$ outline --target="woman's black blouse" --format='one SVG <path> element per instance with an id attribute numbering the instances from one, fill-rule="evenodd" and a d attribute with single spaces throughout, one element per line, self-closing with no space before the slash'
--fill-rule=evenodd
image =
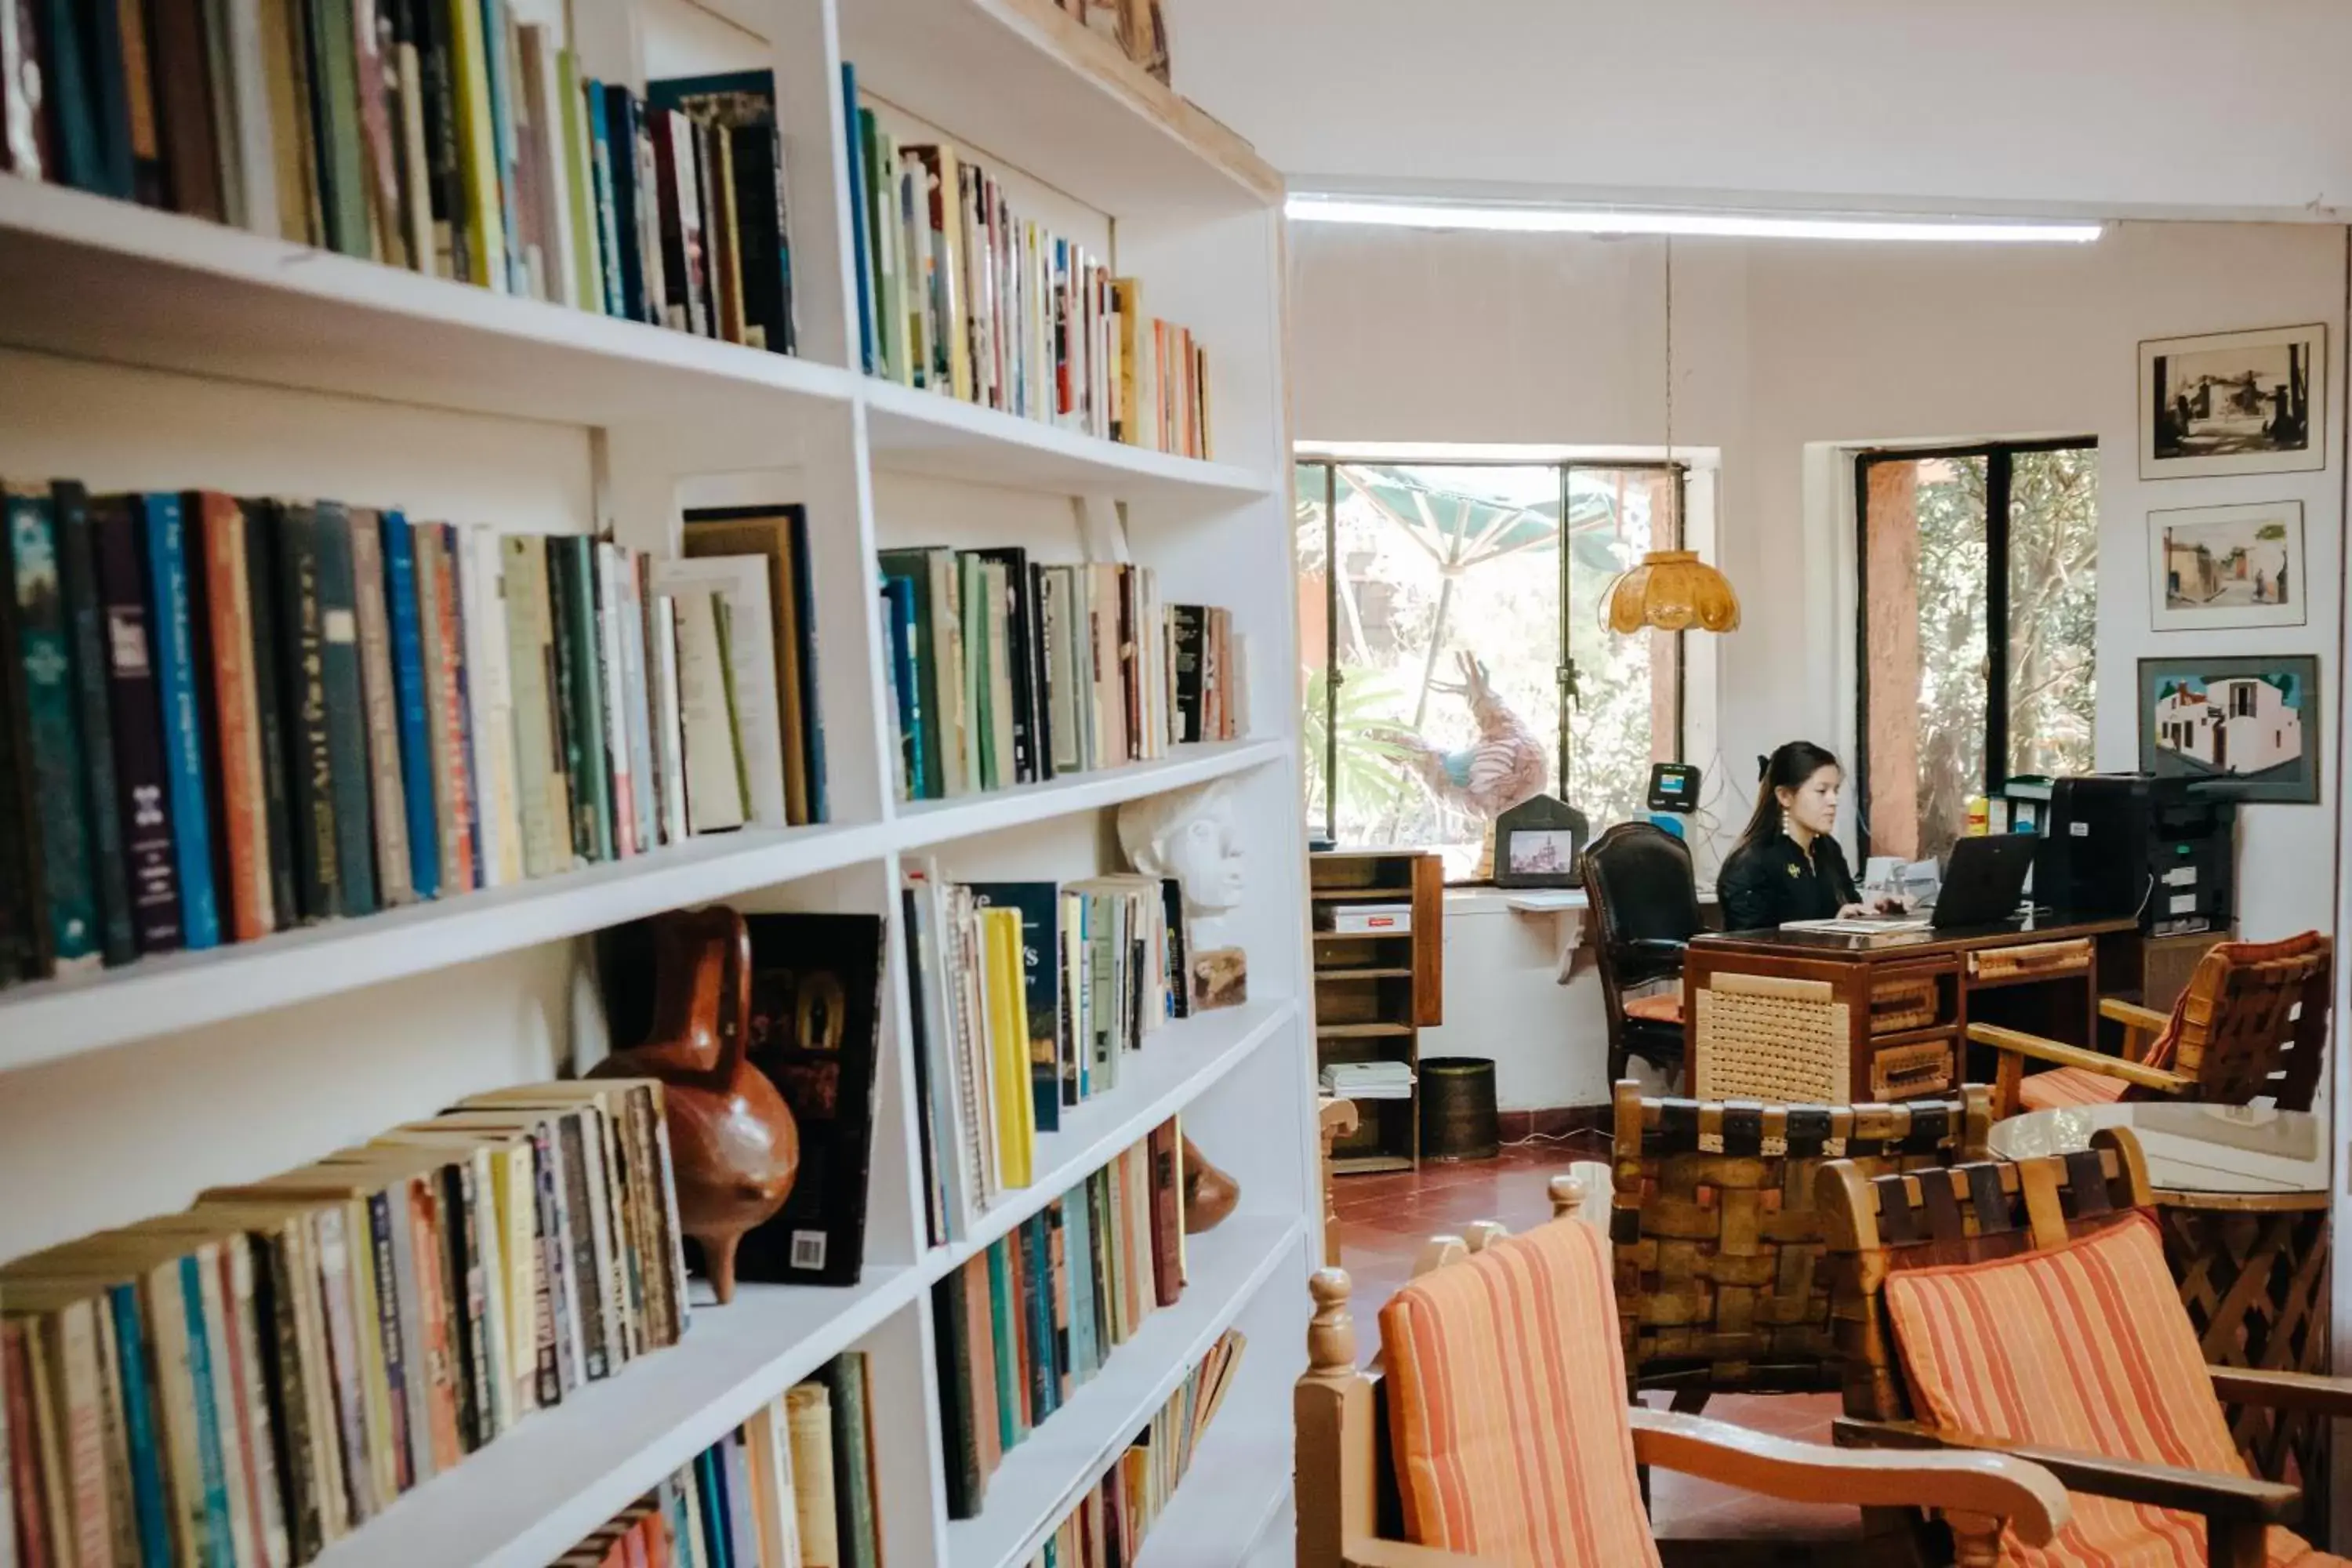
<path id="1" fill-rule="evenodd" d="M 1761 843 L 1739 847 L 1725 862 L 1717 881 L 1727 931 L 1768 929 L 1793 921 L 1833 918 L 1843 905 L 1858 901 L 1859 898 L 1838 842 L 1826 837 L 1814 837 L 1811 857 L 1784 831 Z"/>

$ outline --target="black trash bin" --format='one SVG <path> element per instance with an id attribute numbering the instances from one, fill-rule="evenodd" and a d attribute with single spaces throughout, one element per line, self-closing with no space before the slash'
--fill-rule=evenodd
<path id="1" fill-rule="evenodd" d="M 1426 1158 L 1449 1161 L 1494 1159 L 1499 1155 L 1495 1062 L 1490 1058 L 1462 1057 L 1424 1058 L 1420 1065 L 1422 1154 Z"/>

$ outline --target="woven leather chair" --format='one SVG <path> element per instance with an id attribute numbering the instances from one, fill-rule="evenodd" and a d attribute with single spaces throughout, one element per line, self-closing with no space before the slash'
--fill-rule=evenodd
<path id="1" fill-rule="evenodd" d="M 2328 939 L 2315 930 L 2274 943 L 2220 943 L 2204 954 L 2169 1016 L 2112 999 L 2101 1002 L 2102 1016 L 2125 1025 L 2126 1054 L 2118 1058 L 1994 1026 L 1970 1025 L 1968 1037 L 2000 1052 L 1994 1096 L 1996 1119 L 2016 1112 L 2131 1100 L 2168 1099 L 2240 1106 L 2267 1097 L 2281 1110 L 2309 1110 L 2319 1078 L 2332 989 L 2332 949 Z M 2048 1069 L 2025 1077 L 2028 1059 L 2051 1064 Z"/>
<path id="2" fill-rule="evenodd" d="M 1490 1223 L 1431 1243 L 1414 1279 L 1380 1314 L 1386 1373 L 1359 1370 L 1346 1272 L 1326 1268 L 1309 1282 L 1317 1309 L 1307 1334 L 1309 1367 L 1295 1387 L 1297 1563 L 1305 1568 L 1657 1568 L 1660 1560 L 1636 1483 L 1636 1465 L 1663 1466 L 1788 1500 L 1948 1509 L 1961 1521 L 1962 1565 L 1990 1565 L 2003 1521 L 2025 1540 L 2046 1540 L 2067 1516 L 2058 1483 L 2031 1464 L 1992 1456 L 1862 1454 L 1764 1435 L 1696 1416 L 1627 1407 L 1603 1237 L 1581 1220 L 1560 1218 L 1517 1238 Z M 1567 1177 L 1553 1181 L 1555 1212 L 1571 1211 L 1581 1197 Z"/>
<path id="3" fill-rule="evenodd" d="M 1846 1367 L 1845 1415 L 1834 1427 L 1842 1446 L 2005 1451 L 2045 1466 L 2074 1492 L 2074 1522 L 2038 1563 L 2213 1564 L 2213 1568 L 2348 1568 L 2278 1527 L 2301 1503 L 2298 1489 L 2250 1477 L 2224 1420 L 2221 1401 L 2352 1415 L 2352 1380 L 2205 1366 L 2146 1208 L 2151 1194 L 2139 1146 L 2128 1128 L 2098 1131 L 2090 1149 L 2073 1154 L 1874 1177 L 1852 1162 L 1833 1162 L 1820 1173 L 1820 1202 L 1840 1271 L 1835 1312 Z M 1909 1529 L 1910 1521 L 1879 1517 L 1880 1529 Z"/>
<path id="4" fill-rule="evenodd" d="M 1629 1058 L 1640 1056 L 1673 1080 L 1685 1060 L 1685 1033 L 1680 986 L 1685 950 L 1690 938 L 1703 930 L 1691 854 L 1683 840 L 1648 823 L 1625 822 L 1609 828 L 1590 845 L 1583 857 L 1583 883 L 1590 903 L 1609 1033 L 1608 1068 L 1612 1083 L 1623 1077 Z M 1631 997 L 1629 991 L 1673 981 L 1673 990 Z"/>
<path id="5" fill-rule="evenodd" d="M 1870 1175 L 1983 1158 L 1990 1120 L 1989 1091 L 1970 1086 L 1953 1099 L 1829 1107 L 1645 1098 L 1630 1080 L 1615 1086 L 1612 1236 L 1623 1350 L 1633 1390 L 1669 1389 L 1675 1409 L 1696 1414 L 1713 1393 L 1831 1392 L 1842 1386 L 1831 1317 L 1832 1279 L 1814 1192 L 1818 1171 L 1832 1159 L 1848 1159 Z"/>

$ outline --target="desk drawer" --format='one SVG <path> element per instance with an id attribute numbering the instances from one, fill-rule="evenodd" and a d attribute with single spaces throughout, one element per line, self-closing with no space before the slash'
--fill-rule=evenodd
<path id="1" fill-rule="evenodd" d="M 1870 1062 L 1868 1092 L 1873 1100 L 1886 1104 L 1952 1092 L 1958 1080 L 1954 1069 L 1954 1043 L 1949 1037 L 1874 1047 Z"/>
<path id="2" fill-rule="evenodd" d="M 2089 972 L 2095 956 L 2092 939 L 2080 938 L 2042 942 L 1974 950 L 1966 956 L 1970 978 L 1978 983 L 1991 983 L 2041 978 Z"/>

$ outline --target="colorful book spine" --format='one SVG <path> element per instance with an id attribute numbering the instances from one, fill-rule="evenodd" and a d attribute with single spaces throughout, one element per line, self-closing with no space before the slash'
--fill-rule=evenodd
<path id="1" fill-rule="evenodd" d="M 419 595 L 414 532 L 402 511 L 387 510 L 381 517 L 381 539 L 404 805 L 406 816 L 411 883 L 418 899 L 435 898 L 440 890 L 440 844 L 426 693 L 426 670 L 419 621 Z"/>
<path id="2" fill-rule="evenodd" d="M 224 809 L 219 823 L 226 840 L 230 918 L 236 941 L 254 941 L 278 929 L 269 868 L 269 840 L 249 597 L 251 580 L 243 511 L 235 499 L 216 492 L 190 492 L 188 499 L 204 543 L 206 600 L 212 653 L 219 788 Z"/>
<path id="3" fill-rule="evenodd" d="M 277 515 L 279 598 L 280 669 L 287 686 L 281 694 L 289 751 L 299 920 L 306 924 L 333 917 L 341 908 L 332 760 L 329 735 L 325 671 L 326 634 L 316 510 L 309 502 L 282 503 Z"/>
<path id="4" fill-rule="evenodd" d="M 145 538 L 158 688 L 162 705 L 168 795 L 186 947 L 196 951 L 218 945 L 222 938 L 214 878 L 205 780 L 205 746 L 196 688 L 204 674 L 196 666 L 187 554 L 181 501 L 177 494 L 159 493 L 140 497 Z"/>
<path id="5" fill-rule="evenodd" d="M 375 868 L 381 900 L 387 908 L 415 901 L 415 896 L 400 742 L 399 695 L 395 685 L 381 518 L 373 510 L 356 510 L 351 514 L 349 533 L 365 719 L 366 751 Z"/>
<path id="6" fill-rule="evenodd" d="M 99 914 L 89 837 L 83 819 L 81 769 L 69 636 L 58 573 L 52 499 L 46 490 L 11 485 L 4 493 L 11 551 L 18 647 L 6 652 L 20 661 L 33 759 L 40 860 L 48 904 L 47 914 L 56 967 L 60 973 L 91 967 L 100 961 Z"/>

